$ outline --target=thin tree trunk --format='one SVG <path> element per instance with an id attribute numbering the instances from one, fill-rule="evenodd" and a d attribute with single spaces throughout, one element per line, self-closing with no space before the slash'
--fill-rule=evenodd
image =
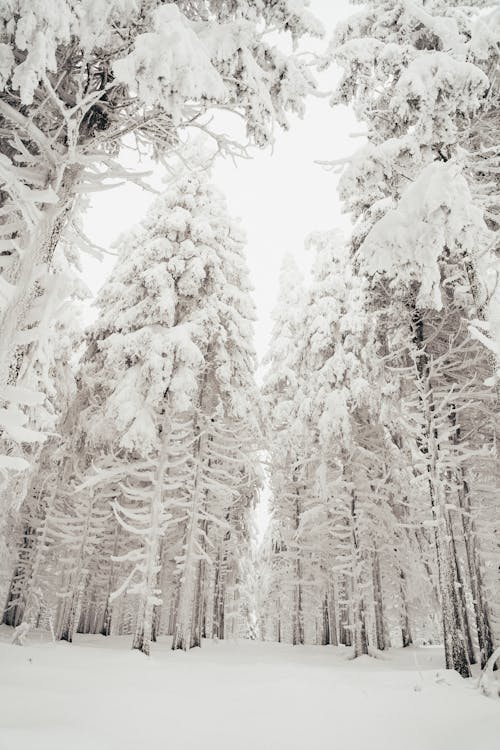
<path id="1" fill-rule="evenodd" d="M 29 523 L 25 523 L 22 535 L 22 541 L 20 550 L 18 554 L 18 561 L 11 578 L 7 599 L 3 613 L 2 624 L 10 626 L 17 627 L 23 620 L 26 604 L 26 597 L 20 588 L 22 578 L 26 576 L 26 567 L 33 547 L 36 543 L 36 531 Z"/>
<path id="2" fill-rule="evenodd" d="M 197 577 L 195 593 L 192 620 L 190 636 L 190 648 L 201 647 L 202 642 L 204 615 L 205 614 L 204 599 L 205 567 L 205 561 L 200 559 L 197 566 Z"/>
<path id="3" fill-rule="evenodd" d="M 293 626 L 292 641 L 293 645 L 304 645 L 303 607 L 302 609 L 302 569 L 300 556 L 299 541 L 296 537 L 295 583 L 294 594 L 294 609 Z M 297 489 L 295 500 L 295 531 L 297 537 L 300 522 L 300 511 L 299 493 Z"/>
<path id="4" fill-rule="evenodd" d="M 330 615 L 329 609 L 328 596 L 329 595 L 325 594 L 323 599 L 322 606 L 322 626 L 321 645 L 330 645 L 331 643 Z"/>
<path id="5" fill-rule="evenodd" d="M 488 608 L 483 590 L 480 560 L 476 542 L 476 536 L 471 511 L 469 488 L 465 477 L 463 465 L 457 469 L 457 491 L 458 501 L 469 580 L 474 610 L 480 656 L 480 664 L 483 669 L 493 652 L 494 648 Z M 456 409 L 453 408 L 450 419 L 454 428 L 453 435 L 453 444 L 459 445 L 461 437 L 460 427 L 457 423 Z"/>
<path id="6" fill-rule="evenodd" d="M 478 641 L 480 652 L 480 663 L 483 670 L 494 650 L 494 646 L 487 599 L 484 593 L 484 586 L 482 577 L 480 557 L 476 542 L 476 534 L 471 513 L 470 498 L 467 482 L 463 479 L 462 486 L 459 492 L 459 499 L 461 510 L 461 516 L 468 569 L 476 622 Z"/>
<path id="7" fill-rule="evenodd" d="M 449 531 L 450 544 L 452 553 L 456 579 L 456 586 L 459 599 L 461 614 L 461 620 L 463 624 L 463 629 L 467 650 L 469 664 L 475 664 L 476 660 L 472 641 L 471 630 L 468 613 L 465 592 L 465 583 L 463 578 L 462 571 L 458 554 L 453 520 L 449 511 L 447 515 L 447 520 Z"/>
<path id="8" fill-rule="evenodd" d="M 337 617 L 335 595 L 335 589 L 332 583 L 331 591 L 328 594 L 328 615 L 329 619 L 330 639 L 330 643 L 335 646 L 338 646 L 339 642 L 338 630 L 337 625 Z"/>
<path id="9" fill-rule="evenodd" d="M 220 639 L 225 639 L 225 610 L 227 567 L 227 551 L 226 546 L 230 537 L 227 532 L 224 539 L 224 549 L 219 551 L 215 574 L 214 596 L 213 619 L 213 637 Z"/>
<path id="10" fill-rule="evenodd" d="M 380 566 L 378 554 L 375 550 L 373 557 L 372 569 L 374 597 L 375 625 L 377 648 L 379 650 L 385 650 L 387 646 L 386 639 L 386 632 L 384 612 L 381 581 Z"/>
<path id="11" fill-rule="evenodd" d="M 426 458 L 429 493 L 434 527 L 434 538 L 437 558 L 439 587 L 441 604 L 446 667 L 450 669 L 455 669 L 464 677 L 470 677 L 470 671 L 456 578 L 456 568 L 453 563 L 448 537 L 445 504 L 445 494 L 443 483 L 438 474 L 439 445 L 434 420 L 435 410 L 432 389 L 429 381 L 430 373 L 430 365 L 427 353 L 424 348 L 423 320 L 420 312 L 415 309 L 413 314 L 414 340 L 416 348 L 416 369 L 420 391 L 420 400 L 425 421 L 425 433 L 421 446 L 421 451 Z"/>
<path id="12" fill-rule="evenodd" d="M 409 613 L 408 601 L 407 597 L 406 578 L 402 569 L 400 572 L 400 588 L 401 610 L 401 630 L 402 644 L 403 648 L 409 647 L 413 642 Z"/>
<path id="13" fill-rule="evenodd" d="M 196 466 L 192 496 L 190 517 L 187 524 L 185 548 L 185 560 L 180 585 L 178 606 L 176 611 L 174 631 L 172 645 L 172 650 L 182 649 L 189 650 L 191 643 L 191 629 L 194 603 L 196 568 L 196 546 L 199 536 L 201 507 L 205 497 L 205 490 L 203 484 L 203 473 L 207 459 L 206 441 L 207 437 L 205 433 L 201 431 L 200 426 L 196 425 L 195 430 L 197 437 L 195 456 Z"/>
<path id="14" fill-rule="evenodd" d="M 120 526 L 117 522 L 115 529 L 113 544 L 113 551 L 109 561 L 109 572 L 107 585 L 107 589 L 104 612 L 102 620 L 102 624 L 99 633 L 104 636 L 108 636 L 111 635 L 111 627 L 113 608 L 110 596 L 115 589 L 115 568 L 113 558 L 117 557 L 120 534 Z"/>
<path id="15" fill-rule="evenodd" d="M 162 533 L 161 522 L 164 480 L 168 459 L 168 443 L 169 437 L 166 424 L 164 423 L 162 433 L 162 445 L 155 476 L 155 482 L 153 494 L 151 501 L 151 515 L 149 531 L 146 540 L 146 550 L 145 591 L 141 598 L 135 633 L 133 641 L 132 648 L 140 650 L 146 655 L 150 654 L 153 631 L 153 613 L 158 600 L 158 578 L 160 554 L 160 540 Z"/>
<path id="16" fill-rule="evenodd" d="M 354 631 L 353 635 L 354 655 L 355 658 L 368 654 L 368 643 L 366 626 L 364 600 L 361 589 L 361 556 L 362 552 L 360 548 L 359 537 L 359 522 L 357 512 L 357 499 L 354 491 L 351 487 L 350 521 L 351 531 L 351 544 L 353 568 L 352 569 L 352 592 L 353 598 L 352 603 L 353 623 Z"/>
<path id="17" fill-rule="evenodd" d="M 350 609 L 349 605 L 350 597 L 350 587 L 345 576 L 344 575 L 341 593 L 341 598 L 339 602 L 339 640 L 340 644 L 350 647 L 352 644 L 352 620 L 350 617 Z"/>

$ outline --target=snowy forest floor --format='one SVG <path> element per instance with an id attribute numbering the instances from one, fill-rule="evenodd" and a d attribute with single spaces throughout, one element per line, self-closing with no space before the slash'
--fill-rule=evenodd
<path id="1" fill-rule="evenodd" d="M 235 750 L 420 750 L 500 750 L 500 702 L 481 696 L 473 679 L 464 682 L 456 673 L 442 669 L 442 649 L 436 648 L 394 650 L 375 659 L 366 656 L 352 662 L 349 649 L 330 647 L 300 647 L 248 641 L 209 643 L 187 654 L 169 651 L 169 639 L 161 639 L 150 658 L 131 651 L 129 637 L 78 636 L 75 644 L 52 644 L 35 633 L 24 647 L 12 646 L 8 641 L 13 631 L 5 627 L 0 634 L 0 750 Z"/>

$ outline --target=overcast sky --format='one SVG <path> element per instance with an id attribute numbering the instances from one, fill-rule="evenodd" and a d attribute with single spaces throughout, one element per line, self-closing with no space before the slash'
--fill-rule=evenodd
<path id="1" fill-rule="evenodd" d="M 336 191 L 336 176 L 315 164 L 315 160 L 329 160 L 341 158 L 352 152 L 360 144 L 349 135 L 359 129 L 351 113 L 346 108 L 331 108 L 326 98 L 308 100 L 306 116 L 303 120 L 294 118 L 289 132 L 277 131 L 274 149 L 254 152 L 251 160 L 240 161 L 236 166 L 229 160 L 218 160 L 214 174 L 215 182 L 225 192 L 232 215 L 241 217 L 248 239 L 248 261 L 254 286 L 258 318 L 256 329 L 256 347 L 260 359 L 268 346 L 271 324 L 271 311 L 276 299 L 280 262 L 285 253 L 292 252 L 303 269 L 307 269 L 309 258 L 303 247 L 305 238 L 310 232 L 337 226 L 347 227 L 347 219 L 341 213 Z M 130 184 L 96 195 L 86 217 L 86 231 L 93 241 L 108 248 L 119 234 L 140 220 L 153 198 L 152 194 Z M 311 9 L 322 20 L 329 38 L 337 21 L 354 11 L 348 0 L 312 0 Z M 85 279 L 92 291 L 96 292 L 111 269 L 113 261 L 108 257 L 101 263 L 87 259 L 84 263 Z M 336 71 L 331 70 L 322 76 L 321 86 L 324 91 L 334 86 Z M 328 41 L 310 43 L 309 47 L 322 52 Z"/>

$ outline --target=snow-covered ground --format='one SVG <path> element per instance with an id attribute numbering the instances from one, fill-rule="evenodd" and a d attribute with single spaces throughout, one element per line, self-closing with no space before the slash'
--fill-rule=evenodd
<path id="1" fill-rule="evenodd" d="M 187 654 L 169 651 L 167 639 L 156 644 L 151 659 L 129 649 L 130 639 L 80 635 L 74 645 L 33 640 L 24 647 L 11 646 L 6 640 L 11 631 L 4 629 L 0 646 L 0 750 L 271 750 L 500 750 L 500 702 L 482 696 L 475 688 L 475 680 L 464 681 L 455 673 L 441 670 L 442 654 L 438 648 L 410 649 L 391 653 L 380 658 L 349 661 L 349 650 L 330 647 L 300 647 L 254 642 L 211 643 Z"/>

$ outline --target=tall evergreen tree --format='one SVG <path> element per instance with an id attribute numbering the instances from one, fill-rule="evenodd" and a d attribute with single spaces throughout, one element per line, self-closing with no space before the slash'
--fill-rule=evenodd
<path id="1" fill-rule="evenodd" d="M 483 71 L 480 56 L 476 56 L 478 7 L 433 2 L 426 3 L 374 2 L 338 28 L 335 43 L 335 55 L 345 71 L 338 89 L 337 101 L 352 102 L 358 115 L 368 126 L 368 145 L 355 155 L 342 177 L 341 194 L 357 220 L 353 241 L 359 270 L 371 279 L 373 309 L 385 308 L 385 330 L 392 331 L 388 356 L 407 372 L 406 392 L 415 428 L 414 438 L 420 455 L 418 477 L 426 477 L 428 498 L 432 514 L 447 664 L 467 677 L 473 656 L 458 549 L 469 544 L 468 532 L 456 543 L 457 525 L 448 508 L 457 507 L 457 515 L 464 517 L 461 501 L 464 471 L 475 471 L 460 436 L 467 418 L 449 390 L 451 383 L 473 414 L 475 385 L 458 377 L 452 363 L 460 350 L 468 351 L 471 363 L 481 353 L 469 344 L 461 321 L 473 311 L 473 318 L 484 318 L 493 286 L 482 270 L 485 257 L 494 268 L 497 259 L 491 254 L 490 233 L 483 200 L 474 200 L 467 151 L 475 123 L 491 115 L 492 105 L 486 92 L 497 84 Z M 479 636 L 482 662 L 491 650 L 491 639 L 485 632 Z M 488 613 L 481 611 L 484 596 L 474 597 L 478 623 L 484 623 Z M 495 444 L 495 420 L 490 420 L 490 444 Z M 489 395 L 493 411 L 498 410 L 495 389 Z M 477 572 L 471 572 L 469 586 L 477 577 Z M 395 331 L 405 325 L 403 338 Z M 391 349 L 396 340 L 400 350 Z"/>
<path id="2" fill-rule="evenodd" d="M 300 355 L 300 338 L 302 334 L 304 291 L 301 275 L 292 256 L 286 255 L 282 263 L 278 301 L 273 316 L 273 326 L 263 388 L 266 419 L 269 433 L 271 505 L 272 548 L 270 566 L 269 593 L 277 597 L 275 615 L 277 640 L 290 640 L 295 644 L 304 643 L 303 592 L 302 567 L 299 536 L 299 527 L 301 514 L 300 469 L 303 446 L 303 430 L 295 430 L 294 413 L 300 388 L 298 380 L 298 359 Z"/>
<path id="3" fill-rule="evenodd" d="M 185 169 L 155 203 L 141 225 L 122 240 L 119 262 L 98 297 L 99 316 L 89 333 L 81 374 L 80 415 L 73 429 L 82 436 L 78 464 L 72 472 L 69 517 L 74 519 L 69 550 L 76 544 L 82 555 L 76 574 L 66 581 L 67 610 L 59 633 L 69 637 L 82 620 L 99 567 L 97 558 L 109 548 L 113 524 L 122 528 L 121 552 L 111 551 L 121 579 L 116 591 L 110 591 L 106 607 L 111 607 L 121 593 L 134 601 L 135 634 L 133 647 L 149 653 L 163 599 L 161 595 L 162 567 L 168 559 L 163 549 L 169 528 L 182 538 L 182 547 L 176 561 L 177 577 L 174 612 L 174 647 L 188 648 L 200 644 L 205 628 L 209 578 L 207 568 L 217 567 L 219 608 L 224 609 L 226 592 L 222 577 L 235 567 L 237 550 L 230 540 L 244 531 L 246 509 L 253 503 L 258 482 L 256 465 L 259 442 L 259 407 L 253 377 L 252 322 L 254 317 L 239 225 L 228 217 L 225 201 L 204 172 Z M 83 528 L 73 526 L 79 517 L 86 518 Z M 68 435 L 69 454 L 77 447 Z"/>

